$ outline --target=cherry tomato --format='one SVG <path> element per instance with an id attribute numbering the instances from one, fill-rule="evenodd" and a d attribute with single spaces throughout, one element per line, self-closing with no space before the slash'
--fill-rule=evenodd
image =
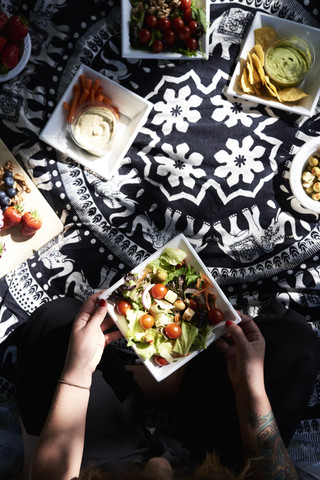
<path id="1" fill-rule="evenodd" d="M 172 46 L 175 44 L 176 40 L 176 36 L 174 31 L 170 29 L 166 29 L 163 34 L 163 37 L 168 46 Z"/>
<path id="2" fill-rule="evenodd" d="M 180 40 L 185 42 L 190 36 L 191 34 L 190 28 L 188 26 L 184 26 L 178 30 L 178 36 Z"/>
<path id="3" fill-rule="evenodd" d="M 186 24 L 187 24 L 191 21 L 193 20 L 192 12 L 191 8 L 186 9 L 183 13 L 183 19 Z"/>
<path id="4" fill-rule="evenodd" d="M 197 31 L 198 26 L 198 22 L 194 20 L 191 20 L 188 24 L 189 29 L 190 27 L 191 35 L 194 35 Z"/>
<path id="5" fill-rule="evenodd" d="M 158 24 L 158 20 L 156 16 L 151 14 L 147 16 L 145 20 L 147 25 L 150 29 L 154 29 L 157 25 Z"/>
<path id="6" fill-rule="evenodd" d="M 152 49 L 155 53 L 159 53 L 162 52 L 163 48 L 163 42 L 160 40 L 155 40 L 152 44 Z"/>
<path id="7" fill-rule="evenodd" d="M 188 300 L 188 304 L 191 309 L 196 310 L 199 306 L 199 305 L 198 301 L 192 298 L 189 298 Z"/>
<path id="8" fill-rule="evenodd" d="M 198 43 L 195 37 L 189 37 L 186 41 L 186 46 L 191 50 L 196 50 L 198 45 Z"/>
<path id="9" fill-rule="evenodd" d="M 160 17 L 158 20 L 158 27 L 160 31 L 164 31 L 170 28 L 171 24 L 171 23 L 168 17 Z"/>
<path id="10" fill-rule="evenodd" d="M 165 328 L 165 333 L 168 338 L 174 339 L 178 338 L 181 334 L 181 327 L 176 323 L 169 323 Z"/>
<path id="11" fill-rule="evenodd" d="M 140 324 L 144 329 L 148 329 L 152 328 L 154 324 L 154 320 L 152 316 L 148 314 L 144 314 L 140 319 Z"/>
<path id="12" fill-rule="evenodd" d="M 155 363 L 159 366 L 160 366 L 160 367 L 168 364 L 168 361 L 164 358 L 159 355 L 155 355 L 154 358 Z"/>
<path id="13" fill-rule="evenodd" d="M 146 29 L 141 29 L 138 34 L 139 39 L 142 44 L 148 44 L 151 39 L 151 34 L 150 30 Z"/>
<path id="14" fill-rule="evenodd" d="M 118 313 L 121 315 L 127 316 L 126 315 L 128 310 L 129 310 L 132 308 L 130 303 L 124 300 L 120 300 L 122 301 L 119 301 L 116 308 Z"/>
<path id="15" fill-rule="evenodd" d="M 189 9 L 191 6 L 191 0 L 181 0 L 180 7 L 183 10 Z"/>
<path id="16" fill-rule="evenodd" d="M 176 17 L 172 20 L 171 27 L 174 31 L 177 31 L 184 26 L 184 22 L 182 18 L 180 17 Z"/>
<path id="17" fill-rule="evenodd" d="M 210 323 L 214 325 L 219 323 L 223 321 L 224 315 L 222 311 L 220 309 L 216 308 L 213 308 L 209 310 L 208 315 L 208 319 Z"/>
<path id="18" fill-rule="evenodd" d="M 154 298 L 159 300 L 164 298 L 167 293 L 167 288 L 162 284 L 155 284 L 151 289 L 151 294 L 153 297 Z"/>

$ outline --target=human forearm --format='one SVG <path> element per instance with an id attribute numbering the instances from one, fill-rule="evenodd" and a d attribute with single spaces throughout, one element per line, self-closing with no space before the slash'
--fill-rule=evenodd
<path id="1" fill-rule="evenodd" d="M 253 462 L 251 479 L 270 480 L 278 478 L 285 480 L 299 480 L 291 459 L 283 442 L 268 398 L 264 388 L 259 391 L 253 391 L 244 387 L 236 393 L 236 399 L 242 440 L 246 457 L 259 459 Z"/>
<path id="2" fill-rule="evenodd" d="M 37 448 L 32 462 L 30 474 L 30 480 L 69 480 L 78 477 L 80 469 L 83 451 L 86 415 L 90 390 L 59 383 L 57 387 L 54 399 L 45 425 L 41 434 Z M 68 380 L 65 378 L 68 382 L 78 384 L 69 376 Z M 88 381 L 81 385 L 88 386 Z"/>

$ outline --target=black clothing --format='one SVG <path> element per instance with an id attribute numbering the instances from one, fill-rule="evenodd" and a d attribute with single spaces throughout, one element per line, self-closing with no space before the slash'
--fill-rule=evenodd
<path id="1" fill-rule="evenodd" d="M 105 464 L 108 468 L 120 462 L 142 462 L 153 456 L 164 455 L 174 466 L 185 465 L 190 461 L 200 462 L 207 451 L 214 449 L 220 453 L 222 463 L 231 466 L 240 465 L 242 448 L 233 391 L 227 374 L 226 363 L 221 353 L 213 344 L 188 363 L 182 381 L 179 401 L 174 404 L 162 405 L 163 411 L 169 414 L 176 413 L 179 418 L 175 438 L 170 438 L 160 430 L 153 432 L 146 424 L 146 415 L 148 404 L 133 377 L 125 368 L 123 355 L 110 345 L 106 347 L 100 363 L 94 373 L 88 409 L 83 464 L 92 463 L 99 465 Z M 302 418 L 313 388 L 320 365 L 320 351 L 317 337 L 303 317 L 287 309 L 274 299 L 266 312 L 255 319 L 266 341 L 265 372 L 266 389 L 284 442 L 288 445 L 298 423 Z M 18 400 L 23 423 L 29 434 L 39 435 L 49 410 L 58 379 L 63 369 L 72 323 L 82 303 L 72 298 L 62 298 L 43 305 L 33 313 L 24 330 L 19 356 Z"/>

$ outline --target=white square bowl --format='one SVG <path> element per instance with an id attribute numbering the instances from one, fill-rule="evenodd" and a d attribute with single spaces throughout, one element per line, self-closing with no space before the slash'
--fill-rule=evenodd
<path id="1" fill-rule="evenodd" d="M 175 52 L 167 52 L 155 53 L 140 49 L 132 48 L 130 44 L 129 33 L 129 24 L 132 6 L 131 5 L 130 0 L 121 0 L 122 30 L 122 57 L 127 58 L 152 59 L 157 60 L 163 59 L 166 60 L 201 60 L 208 59 L 209 55 L 209 35 L 210 9 L 210 0 L 199 0 L 199 7 L 205 8 L 206 15 L 207 31 L 201 37 L 200 41 L 202 52 L 198 51 L 195 56 L 188 56 Z"/>
<path id="2" fill-rule="evenodd" d="M 300 115 L 312 116 L 317 104 L 320 92 L 320 30 L 316 28 L 277 17 L 257 12 L 255 16 L 247 36 L 239 57 L 227 91 L 227 95 L 239 97 L 264 105 Z M 313 46 L 315 54 L 315 60 L 313 65 L 307 75 L 301 88 L 309 95 L 295 103 L 284 102 L 282 103 L 268 98 L 270 97 L 259 97 L 254 95 L 244 94 L 237 84 L 242 62 L 247 58 L 247 55 L 254 45 L 254 30 L 263 27 L 272 27 L 277 33 L 279 37 L 291 36 L 295 36 L 303 38 Z"/>
<path id="3" fill-rule="evenodd" d="M 146 121 L 149 113 L 152 107 L 152 103 L 125 88 L 85 65 L 81 65 L 77 71 L 72 81 L 66 90 L 40 135 L 40 139 L 47 143 L 62 153 L 76 161 L 105 179 L 109 179 L 125 155 L 143 125 Z M 79 82 L 80 74 L 84 74 L 93 80 L 99 79 L 104 91 L 112 101 L 119 109 L 120 116 L 114 138 L 109 149 L 104 156 L 100 157 L 94 156 L 77 146 L 71 137 L 67 129 L 67 115 L 62 102 L 70 103 L 73 93 L 73 85 Z"/>
<path id="4" fill-rule="evenodd" d="M 232 306 L 195 251 L 188 240 L 181 233 L 156 252 L 149 257 L 138 266 L 133 269 L 131 273 L 137 273 L 144 270 L 146 266 L 160 256 L 166 247 L 179 248 L 187 253 L 186 261 L 195 268 L 197 272 L 201 271 L 205 273 L 214 286 L 214 290 L 217 294 L 216 301 L 217 308 L 221 309 L 224 314 L 224 321 L 213 327 L 212 331 L 208 338 L 207 347 L 226 332 L 225 325 L 225 321 L 230 320 L 240 323 L 241 319 L 237 312 Z M 145 360 L 140 357 L 144 365 L 159 383 L 188 362 L 193 358 L 200 353 L 201 349 L 190 353 L 188 356 L 175 359 L 173 363 L 161 367 L 157 366 L 152 359 Z M 101 295 L 101 298 L 105 298 L 108 304 L 108 311 L 111 317 L 121 332 L 125 337 L 128 330 L 128 324 L 125 317 L 117 313 L 116 308 L 116 302 L 109 298 L 113 292 L 119 288 L 124 283 L 124 279 L 121 279 Z M 132 350 L 136 351 L 134 345 Z"/>

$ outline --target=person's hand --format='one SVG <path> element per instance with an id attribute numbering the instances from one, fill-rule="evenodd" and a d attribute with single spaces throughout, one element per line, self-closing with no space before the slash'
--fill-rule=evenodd
<path id="1" fill-rule="evenodd" d="M 69 382 L 87 386 L 91 386 L 91 377 L 101 358 L 105 346 L 115 340 L 123 336 L 119 330 L 104 334 L 113 324 L 112 318 L 107 317 L 107 304 L 105 300 L 99 298 L 102 292 L 98 292 L 88 298 L 82 306 L 74 322 L 70 338 L 69 345 L 63 375 L 63 379 Z"/>
<path id="2" fill-rule="evenodd" d="M 215 343 L 226 359 L 229 378 L 236 393 L 243 388 L 248 389 L 253 393 L 264 391 L 264 365 L 265 341 L 258 327 L 252 318 L 238 312 L 242 320 L 239 325 L 232 322 L 226 322 L 227 333 L 225 337 L 218 339 Z"/>

